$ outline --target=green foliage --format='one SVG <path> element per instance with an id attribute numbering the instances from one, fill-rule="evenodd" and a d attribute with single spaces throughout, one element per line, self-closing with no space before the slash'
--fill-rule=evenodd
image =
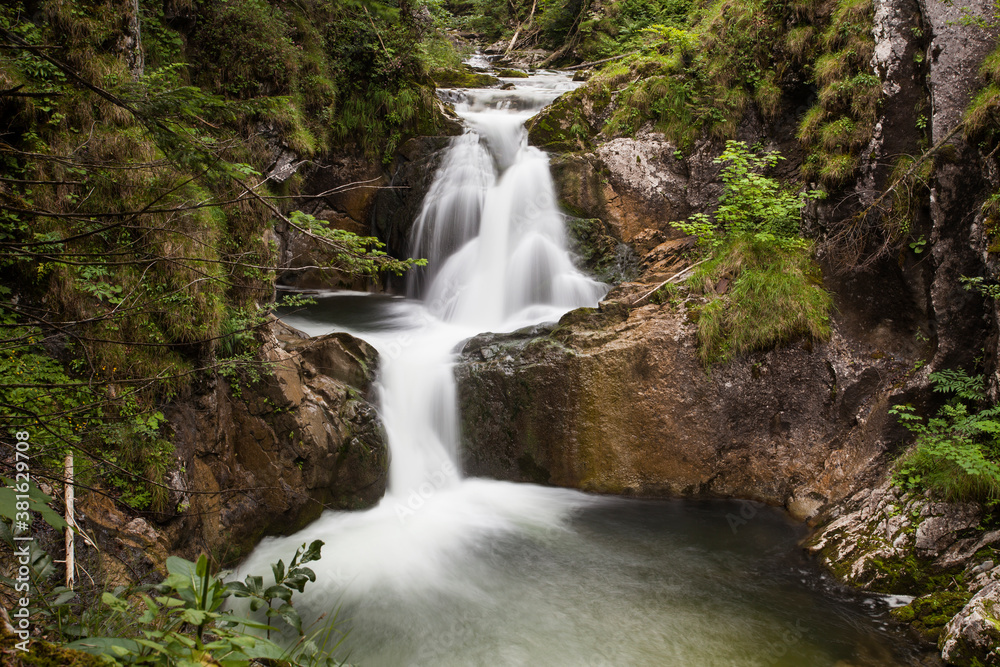
<path id="1" fill-rule="evenodd" d="M 855 172 L 858 154 L 870 139 L 876 120 L 882 93 L 880 80 L 870 72 L 870 61 L 874 46 L 871 28 L 874 19 L 871 0 L 838 0 L 824 29 L 819 32 L 806 22 L 789 32 L 787 43 L 794 56 L 805 60 L 814 56 L 813 75 L 819 90 L 817 103 L 807 111 L 800 122 L 798 137 L 808 152 L 803 168 L 805 178 L 817 178 L 826 185 L 837 186 L 847 181 Z"/>
<path id="2" fill-rule="evenodd" d="M 803 247 L 806 242 L 799 234 L 801 211 L 808 200 L 822 198 L 824 193 L 817 191 L 796 193 L 776 180 L 761 173 L 773 167 L 784 158 L 775 152 L 756 154 L 750 151 L 744 142 L 728 141 L 724 152 L 715 160 L 715 164 L 725 164 L 721 172 L 724 188 L 724 192 L 714 216 L 714 224 L 706 214 L 696 214 L 687 221 L 671 223 L 686 234 L 698 236 L 700 244 L 709 248 L 718 248 L 729 238 L 735 237 L 761 244 L 788 247 Z"/>
<path id="3" fill-rule="evenodd" d="M 702 290 L 707 302 L 694 312 L 698 322 L 699 358 L 706 367 L 755 350 L 766 350 L 801 339 L 821 341 L 829 339 L 831 333 L 829 318 L 833 298 L 822 286 L 820 271 L 811 256 L 812 246 L 806 243 L 777 244 L 736 237 L 726 241 L 714 251 L 716 257 L 698 269 L 687 283 L 694 288 Z M 729 281 L 728 290 L 714 290 Z"/>
<path id="4" fill-rule="evenodd" d="M 688 284 L 705 295 L 706 303 L 696 310 L 699 332 L 699 356 L 706 367 L 753 350 L 768 349 L 803 337 L 813 340 L 824 340 L 830 337 L 829 314 L 833 299 L 822 287 L 819 268 L 811 258 L 811 244 L 799 235 L 801 210 L 808 199 L 823 196 L 817 192 L 796 193 L 760 172 L 774 166 L 781 157 L 776 153 L 754 154 L 741 142 L 730 141 L 717 161 L 726 164 L 722 171 L 724 191 L 714 217 L 698 213 L 686 221 L 671 223 L 688 234 L 696 235 L 707 254 L 706 261 L 688 278 Z"/>
<path id="5" fill-rule="evenodd" d="M 67 644 L 68 648 L 103 656 L 111 665 L 155 665 L 165 667 L 184 667 L 207 664 L 240 667 L 256 664 L 334 666 L 341 664 L 328 656 L 332 648 L 321 649 L 315 639 L 326 642 L 334 630 L 332 625 L 308 637 L 292 601 L 293 591 L 303 592 L 306 583 L 317 580 L 314 572 L 303 565 L 320 557 L 322 541 L 315 541 L 297 550 L 287 570 L 281 560 L 273 566 L 274 584 L 264 589 L 262 577 L 248 576 L 245 582 L 227 582 L 211 573 L 207 556 L 201 555 L 195 563 L 175 556 L 167 559 L 168 576 L 158 585 L 133 591 L 122 589 L 101 594 L 103 626 L 121 630 L 115 636 L 87 636 Z M 230 597 L 251 598 L 251 610 L 266 608 L 266 623 L 239 616 L 222 605 Z M 269 639 L 270 632 L 280 629 L 269 624 L 277 621 L 294 630 L 300 640 L 286 649 Z M 57 599 L 62 607 L 70 606 L 73 594 L 62 593 Z"/>
<path id="6" fill-rule="evenodd" d="M 578 50 L 584 59 L 598 59 L 626 53 L 646 45 L 648 41 L 646 31 L 660 32 L 668 28 L 684 30 L 690 23 L 689 14 L 694 4 L 691 0 L 656 0 L 649 2 L 638 0 L 621 0 L 606 5 L 603 16 L 588 17 L 581 24 L 580 30 L 582 37 Z"/>
<path id="7" fill-rule="evenodd" d="M 0 540 L 9 545 L 14 545 L 11 536 L 13 531 L 11 527 L 17 518 L 17 514 L 25 511 L 29 512 L 27 523 L 31 523 L 33 514 L 39 515 L 44 522 L 56 530 L 65 529 L 68 525 L 64 519 L 50 507 L 52 498 L 40 490 L 33 481 L 22 478 L 13 479 L 0 475 L 0 482 L 3 486 L 0 490 Z M 27 501 L 17 499 L 17 495 L 27 495 Z M 23 469 L 15 462 L 13 469 L 18 470 Z M 18 507 L 19 502 L 28 504 Z"/>
<path id="8" fill-rule="evenodd" d="M 177 465 L 160 407 L 187 389 L 195 378 L 252 367 L 251 341 L 266 318 L 277 262 L 275 250 L 264 241 L 282 203 L 260 175 L 272 162 L 275 138 L 306 158 L 338 141 L 357 144 L 381 159 L 391 159 L 396 145 L 414 132 L 433 126 L 433 103 L 414 44 L 422 34 L 407 13 L 386 5 L 339 0 L 286 3 L 261 0 L 167 4 L 141 0 L 137 18 L 131 5 L 73 0 L 38 7 L 17 1 L 0 5 L 0 29 L 10 31 L 9 48 L 0 51 L 0 87 L 29 92 L 29 96 L 2 97 L 0 172 L 0 324 L 4 332 L 0 354 L 0 429 L 30 429 L 37 469 L 60 467 L 67 451 L 75 451 L 78 483 L 102 487 L 135 509 L 165 509 L 164 475 Z M 330 262 L 337 271 L 403 271 L 414 263 L 388 258 L 376 240 L 321 229 L 310 231 L 334 249 Z M 119 41 L 134 18 L 140 19 L 146 62 L 142 76 L 133 70 Z M 54 47 L 40 52 L 16 47 L 15 40 Z M 277 195 L 296 195 L 294 178 Z"/>
<path id="9" fill-rule="evenodd" d="M 415 266 L 426 266 L 427 259 L 413 259 L 399 260 L 391 257 L 384 252 L 385 244 L 375 237 L 362 237 L 352 232 L 331 227 L 326 223 L 300 211 L 293 211 L 288 218 L 296 229 L 313 237 L 331 248 L 338 263 L 351 273 L 362 275 L 375 275 L 381 272 L 389 272 L 398 275 Z"/>
<path id="10" fill-rule="evenodd" d="M 1000 438 L 1000 407 L 995 406 L 978 409 L 985 399 L 984 379 L 980 376 L 971 376 L 961 370 L 943 370 L 929 375 L 935 392 L 947 394 L 951 397 L 934 416 L 926 419 L 917 414 L 912 405 L 896 405 L 891 411 L 916 438 L 913 449 L 898 462 L 893 478 L 894 483 L 905 490 L 920 492 L 928 488 L 944 499 L 959 501 L 968 500 L 993 501 L 1000 497 L 1000 466 L 997 462 Z"/>
<path id="11" fill-rule="evenodd" d="M 961 276 L 960 279 L 964 289 L 968 291 L 974 291 L 978 293 L 983 297 L 995 300 L 1000 299 L 1000 284 L 993 281 L 988 281 L 983 277 L 973 277 Z"/>

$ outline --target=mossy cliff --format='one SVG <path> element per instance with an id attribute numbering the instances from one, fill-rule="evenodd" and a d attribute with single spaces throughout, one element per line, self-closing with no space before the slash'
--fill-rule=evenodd
<path id="1" fill-rule="evenodd" d="M 375 285 L 388 261 L 372 240 L 320 243 L 321 253 L 302 239 L 369 237 L 378 194 L 389 184 L 408 194 L 390 201 L 382 218 L 393 219 L 422 196 L 419 184 L 446 140 L 415 139 L 453 134 L 457 124 L 435 97 L 430 70 L 460 66 L 460 56 L 429 19 L 410 5 L 327 2 L 100 0 L 24 0 L 0 7 L 0 109 L 0 310 L 6 353 L 0 364 L 3 443 L 19 428 L 32 433 L 33 469 L 59 489 L 64 455 L 74 451 L 83 524 L 134 571 L 110 557 L 91 564 L 114 580 L 146 576 L 171 551 L 209 551 L 218 562 L 231 562 L 265 534 L 294 530 L 328 507 L 361 508 L 381 496 L 387 459 L 375 411 L 366 399 L 375 353 L 354 340 L 326 340 L 311 347 L 289 335 L 278 341 L 270 317 L 276 280 L 298 281 L 303 258 L 328 268 L 313 284 Z"/>

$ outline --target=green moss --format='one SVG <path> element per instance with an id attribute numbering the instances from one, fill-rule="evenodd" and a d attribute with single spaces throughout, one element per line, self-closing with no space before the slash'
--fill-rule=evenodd
<path id="1" fill-rule="evenodd" d="M 823 341 L 830 337 L 829 311 L 832 305 L 831 297 L 821 286 L 817 270 L 808 250 L 790 249 L 777 251 L 770 249 L 765 251 L 750 244 L 739 243 L 722 252 L 719 258 L 703 266 L 689 281 L 712 295 L 707 303 L 697 309 L 699 355 L 706 366 L 755 350 L 765 350 L 800 339 Z M 729 283 L 729 292 L 715 296 L 715 287 Z"/>
<path id="2" fill-rule="evenodd" d="M 834 6 L 828 22 L 820 35 L 816 46 L 818 53 L 813 68 L 815 82 L 820 88 L 818 103 L 809 109 L 801 119 L 797 136 L 809 153 L 802 170 L 804 178 L 816 178 L 831 187 L 841 186 L 853 176 L 861 149 L 868 143 L 875 124 L 882 95 L 880 80 L 870 73 L 869 63 L 874 46 L 871 29 L 874 18 L 871 0 L 839 0 Z M 805 32 L 793 32 L 796 36 L 795 53 L 806 53 Z"/>
<path id="3" fill-rule="evenodd" d="M 585 98 L 589 98 L 593 95 L 588 85 L 565 95 L 531 119 L 528 124 L 529 140 L 532 144 L 553 151 L 571 151 L 584 150 L 590 147 L 599 129 L 592 126 L 588 118 L 582 111 Z M 588 104 L 596 114 L 606 105 L 597 100 L 596 109 L 593 100 Z"/>
<path id="4" fill-rule="evenodd" d="M 521 70 L 503 68 L 499 68 L 494 71 L 498 77 L 509 78 L 528 78 L 529 74 Z"/>
<path id="5" fill-rule="evenodd" d="M 0 624 L 0 663 L 9 667 L 103 667 L 107 664 L 101 657 L 63 648 L 38 638 L 29 639 L 29 651 L 23 652 L 14 647 L 21 640 L 15 635 L 10 633 Z"/>
<path id="6" fill-rule="evenodd" d="M 928 641 L 936 642 L 941 634 L 945 625 L 962 609 L 971 598 L 972 594 L 966 591 L 940 591 L 916 598 L 908 605 L 892 610 L 892 616 L 901 622 L 908 624 L 919 634 Z"/>
<path id="7" fill-rule="evenodd" d="M 499 79 L 493 76 L 477 72 L 467 65 L 456 68 L 439 68 L 431 70 L 429 74 L 438 88 L 485 88 L 499 85 Z"/>

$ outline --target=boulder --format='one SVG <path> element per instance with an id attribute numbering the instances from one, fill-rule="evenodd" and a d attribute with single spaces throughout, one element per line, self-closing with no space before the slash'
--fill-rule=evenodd
<path id="1" fill-rule="evenodd" d="M 959 667 L 973 667 L 977 665 L 1000 665 L 1000 581 L 993 581 L 979 591 L 945 627 L 940 642 L 943 658 L 950 664 Z"/>
<path id="2" fill-rule="evenodd" d="M 201 550 L 215 555 L 220 562 L 231 562 L 247 552 L 264 535 L 289 534 L 313 520 L 325 509 L 358 509 L 373 505 L 385 492 L 389 456 L 375 408 L 367 399 L 378 355 L 367 343 L 341 333 L 310 339 L 275 320 L 271 325 L 256 365 L 204 389 L 194 401 L 175 405 L 166 413 L 175 432 L 176 453 L 182 465 L 184 489 L 193 489 L 163 526 L 174 543 L 169 546 L 192 558 Z"/>
<path id="3" fill-rule="evenodd" d="M 683 308 L 651 305 L 630 309 L 625 303 L 608 301 L 598 309 L 579 309 L 564 316 L 557 326 L 503 335 L 481 334 L 465 344 L 457 370 L 464 443 L 463 460 L 469 474 L 571 487 L 597 492 L 647 496 L 668 495 L 710 495 L 747 498 L 792 507 L 799 516 L 812 516 L 825 506 L 848 495 L 885 451 L 893 384 L 900 380 L 908 364 L 899 358 L 852 345 L 835 331 L 831 342 L 811 349 L 803 344 L 755 354 L 705 372 L 696 356 L 696 327 Z M 647 293 L 652 285 L 624 285 L 608 298 Z"/>

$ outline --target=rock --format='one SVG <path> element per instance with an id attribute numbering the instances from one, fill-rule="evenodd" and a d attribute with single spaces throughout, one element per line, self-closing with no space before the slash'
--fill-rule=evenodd
<path id="1" fill-rule="evenodd" d="M 926 512 L 916 531 L 914 547 L 918 555 L 927 558 L 936 558 L 956 541 L 959 532 L 973 528 L 978 525 L 981 517 L 981 510 L 977 505 L 967 504 L 933 503 L 924 507 Z"/>
<path id="2" fill-rule="evenodd" d="M 615 284 L 636 278 L 639 273 L 639 259 L 628 244 L 622 243 L 600 219 L 593 218 L 585 219 L 566 216 L 565 220 L 569 243 L 569 249 L 574 256 L 578 267 L 586 271 L 602 282 Z"/>
<path id="3" fill-rule="evenodd" d="M 608 181 L 613 195 L 606 198 L 609 222 L 616 227 L 620 238 L 628 242 L 643 229 L 652 228 L 676 237 L 681 234 L 667 225 L 670 221 L 686 219 L 692 211 L 687 195 L 689 181 L 687 166 L 674 145 L 658 134 L 641 133 L 635 138 L 617 138 L 600 145 L 595 152 L 601 171 L 608 174 Z M 721 187 L 715 194 L 721 194 Z"/>
<path id="4" fill-rule="evenodd" d="M 255 380 L 245 377 L 204 388 L 194 403 L 178 404 L 165 411 L 175 432 L 176 453 L 183 465 L 186 489 L 192 489 L 189 505 L 166 519 L 162 530 L 183 554 L 192 558 L 202 551 L 216 555 L 217 560 L 228 563 L 250 550 L 263 535 L 290 534 L 318 516 L 325 509 L 354 509 L 370 506 L 384 494 L 389 459 L 375 407 L 366 400 L 378 356 L 368 344 L 343 333 L 309 339 L 274 320 L 259 360 L 270 367 Z"/>
<path id="5" fill-rule="evenodd" d="M 947 591 L 927 595 L 916 598 L 907 604 L 892 610 L 892 615 L 898 620 L 908 625 L 927 641 L 936 643 L 953 616 L 969 601 L 969 594 L 964 591 L 951 592 Z"/>
<path id="6" fill-rule="evenodd" d="M 609 225 L 616 237 L 630 243 L 648 230 L 655 230 L 670 238 L 678 238 L 684 235 L 670 225 L 672 221 L 683 220 L 695 212 L 712 210 L 723 189 L 718 179 L 719 167 L 713 161 L 720 151 L 710 142 L 698 142 L 690 154 L 682 156 L 673 144 L 665 140 L 662 135 L 645 129 L 634 138 L 616 138 L 598 145 L 593 152 L 557 155 L 552 158 L 553 175 L 561 205 L 577 217 L 599 218 Z M 530 128 L 531 141 L 550 150 L 572 150 L 589 149 L 590 142 L 565 134 L 573 118 L 553 112 L 546 116 L 539 115 Z M 599 116 L 584 113 L 584 118 L 595 116 L 593 122 L 597 125 Z"/>
<path id="7" fill-rule="evenodd" d="M 410 231 L 421 210 L 425 196 L 432 184 L 442 157 L 450 142 L 447 136 L 412 138 L 401 146 L 393 163 L 388 169 L 388 188 L 378 190 L 375 196 L 371 216 L 371 231 L 387 244 L 387 252 L 398 258 L 408 258 Z M 453 134 L 461 134 L 460 125 L 453 128 Z"/>
<path id="8" fill-rule="evenodd" d="M 448 146 L 449 136 L 462 132 L 458 122 L 444 122 L 444 129 L 448 136 L 431 136 L 409 139 L 400 146 L 392 163 L 384 170 L 361 155 L 345 153 L 332 157 L 320 168 L 313 168 L 305 176 L 304 190 L 308 194 L 324 196 L 304 202 L 300 209 L 327 223 L 331 228 L 345 230 L 361 236 L 377 236 L 387 244 L 387 253 L 401 259 L 408 258 L 408 232 L 418 214 L 424 197 L 432 182 L 443 151 Z M 300 289 L 349 289 L 365 291 L 376 287 L 369 278 L 324 267 L 337 263 L 334 255 L 328 247 L 280 222 L 276 227 L 279 244 L 281 265 L 287 269 L 279 276 L 279 284 Z"/>
<path id="9" fill-rule="evenodd" d="M 932 36 L 928 53 L 931 61 L 929 84 L 932 100 L 932 143 L 938 143 L 958 124 L 974 90 L 979 88 L 978 69 L 985 56 L 996 47 L 996 30 L 982 28 L 963 19 L 967 17 L 993 19 L 997 13 L 991 0 L 968 0 L 957 5 L 933 0 L 920 0 L 920 8 Z"/>
<path id="10" fill-rule="evenodd" d="M 592 147 L 607 118 L 609 106 L 612 100 L 611 93 L 602 89 L 591 90 L 586 87 L 582 87 L 566 94 L 531 118 L 527 123 L 530 143 L 550 151 L 574 151 L 587 150 Z"/>
<path id="11" fill-rule="evenodd" d="M 972 667 L 976 665 L 1000 665 L 1000 581 L 994 581 L 978 592 L 945 627 L 940 643 L 943 658 L 950 664 L 960 667 Z"/>
<path id="12" fill-rule="evenodd" d="M 695 328 L 683 312 L 651 305 L 629 310 L 622 302 L 612 308 L 619 287 L 600 308 L 571 311 L 546 335 L 532 333 L 480 336 L 467 343 L 457 370 L 463 430 L 465 469 L 471 474 L 521 481 L 534 481 L 598 492 L 653 496 L 706 494 L 741 497 L 783 505 L 790 497 L 802 515 L 814 515 L 821 506 L 847 496 L 886 446 L 879 433 L 888 423 L 885 397 L 891 390 L 888 380 L 903 369 L 889 358 L 874 360 L 846 345 L 835 332 L 832 342 L 810 351 L 799 345 L 751 356 L 705 373 L 697 360 Z M 869 367 L 880 368 L 882 380 L 854 399 L 853 412 L 863 415 L 866 425 L 858 429 L 838 418 L 844 397 L 831 388 L 853 382 Z"/>
<path id="13" fill-rule="evenodd" d="M 785 505 L 786 509 L 793 518 L 802 521 L 808 520 L 816 516 L 822 508 L 828 504 L 828 499 L 821 494 L 800 490 L 793 496 L 789 498 Z"/>
<path id="14" fill-rule="evenodd" d="M 99 550 L 86 548 L 84 539 L 78 540 L 77 556 L 88 571 L 100 572 L 109 588 L 142 581 L 153 582 L 166 574 L 163 566 L 172 545 L 168 535 L 155 529 L 144 519 L 135 517 L 131 518 L 117 507 L 110 497 L 96 493 L 89 493 L 80 498 L 77 505 L 77 520 L 100 546 Z"/>
<path id="15" fill-rule="evenodd" d="M 429 75 L 437 87 L 442 88 L 486 88 L 500 85 L 500 80 L 496 77 L 478 72 L 468 65 L 464 65 L 458 68 L 436 68 L 431 70 Z"/>

